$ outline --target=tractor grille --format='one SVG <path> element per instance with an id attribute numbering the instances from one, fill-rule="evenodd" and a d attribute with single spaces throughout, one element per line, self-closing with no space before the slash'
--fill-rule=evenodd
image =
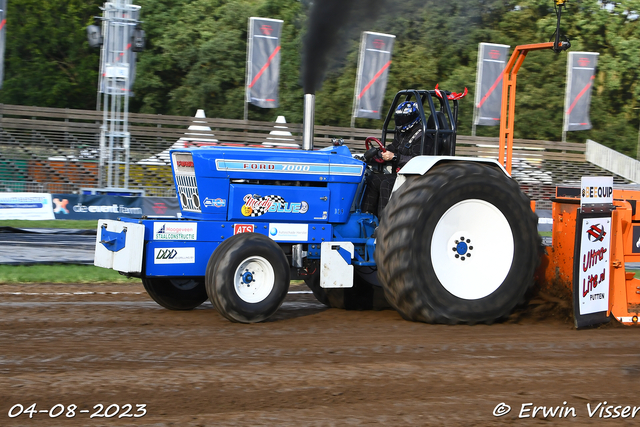
<path id="1" fill-rule="evenodd" d="M 183 211 L 201 212 L 201 207 L 193 162 L 192 157 L 190 153 L 178 153 L 173 153 L 172 163 L 177 185 L 177 192 Z"/>
<path id="2" fill-rule="evenodd" d="M 177 175 L 176 179 L 178 186 L 178 193 L 182 206 L 183 210 L 197 212 L 201 212 L 200 203 L 197 186 L 196 177 L 194 176 L 181 176 Z"/>

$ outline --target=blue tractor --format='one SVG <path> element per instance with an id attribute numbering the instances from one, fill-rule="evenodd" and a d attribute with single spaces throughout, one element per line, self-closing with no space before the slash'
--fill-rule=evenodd
<path id="1" fill-rule="evenodd" d="M 393 307 L 407 320 L 437 323 L 491 323 L 506 316 L 529 295 L 538 258 L 537 219 L 526 196 L 498 162 L 490 159 L 455 157 L 458 102 L 449 91 L 404 90 L 397 94 L 385 120 L 381 139 L 368 138 L 367 143 L 383 151 L 395 106 L 410 99 L 418 103 L 423 129 L 421 145 L 423 155 L 413 158 L 399 171 L 390 201 L 380 218 L 359 209 L 368 173 L 389 173 L 373 159 L 369 164 L 340 143 L 318 150 L 312 150 L 313 103 L 305 102 L 305 149 L 242 148 L 221 146 L 171 150 L 174 180 L 181 207 L 181 218 L 99 220 L 95 264 L 141 278 L 148 293 L 158 304 L 173 310 L 191 310 L 209 299 L 221 314 L 233 322 L 251 323 L 263 321 L 275 313 L 287 295 L 290 280 L 303 279 L 320 302 L 334 308 L 359 309 Z"/>

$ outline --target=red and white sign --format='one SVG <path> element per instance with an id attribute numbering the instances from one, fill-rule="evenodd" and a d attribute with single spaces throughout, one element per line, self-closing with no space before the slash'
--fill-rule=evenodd
<path id="1" fill-rule="evenodd" d="M 607 311 L 609 307 L 609 292 L 610 270 L 609 257 L 611 222 L 611 217 L 583 219 L 582 232 L 580 239 L 580 258 L 575 261 L 579 263 L 578 299 L 580 315 Z"/>
<path id="2" fill-rule="evenodd" d="M 252 224 L 234 224 L 234 235 L 238 234 L 243 233 L 255 232 L 255 226 Z"/>

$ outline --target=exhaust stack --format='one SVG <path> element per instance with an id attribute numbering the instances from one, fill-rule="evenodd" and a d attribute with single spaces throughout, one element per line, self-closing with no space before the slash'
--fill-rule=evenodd
<path id="1" fill-rule="evenodd" d="M 302 148 L 305 150 L 313 150 L 314 127 L 315 105 L 315 94 L 304 94 L 304 107 L 303 114 L 304 112 L 303 123 L 303 143 Z"/>

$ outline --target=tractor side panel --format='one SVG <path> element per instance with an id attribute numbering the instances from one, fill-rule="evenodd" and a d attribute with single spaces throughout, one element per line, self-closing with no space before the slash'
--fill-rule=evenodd
<path id="1" fill-rule="evenodd" d="M 178 277 L 205 276 L 206 267 L 212 253 L 216 249 L 220 242 L 184 241 L 175 241 L 171 242 L 161 241 L 148 241 L 145 246 L 145 276 L 167 276 Z"/>
<path id="2" fill-rule="evenodd" d="M 183 277 L 204 276 L 207 264 L 213 252 L 221 242 L 236 234 L 248 232 L 260 233 L 283 245 L 300 243 L 320 247 L 321 242 L 332 240 L 332 226 L 328 224 L 304 223 L 290 221 L 262 222 L 250 217 L 244 217 L 235 221 L 222 222 L 212 221 L 145 220 L 143 276 L 148 277 L 158 276 Z M 316 258 L 319 258 L 319 251 Z"/>
<path id="3" fill-rule="evenodd" d="M 203 216 L 210 220 L 216 220 L 225 221 L 227 217 L 227 211 L 229 204 L 229 179 L 225 177 L 223 178 L 198 178 L 198 187 L 201 204 L 201 211 Z"/>
<path id="4" fill-rule="evenodd" d="M 331 194 L 329 188 L 261 185 L 231 184 L 230 188 L 228 216 L 230 220 L 278 221 L 295 222 L 308 222 L 327 221 Z"/>
<path id="5" fill-rule="evenodd" d="M 331 196 L 329 210 L 329 222 L 336 223 L 342 223 L 347 222 L 349 218 L 349 214 L 359 183 L 334 183 L 328 185 L 331 192 Z"/>

